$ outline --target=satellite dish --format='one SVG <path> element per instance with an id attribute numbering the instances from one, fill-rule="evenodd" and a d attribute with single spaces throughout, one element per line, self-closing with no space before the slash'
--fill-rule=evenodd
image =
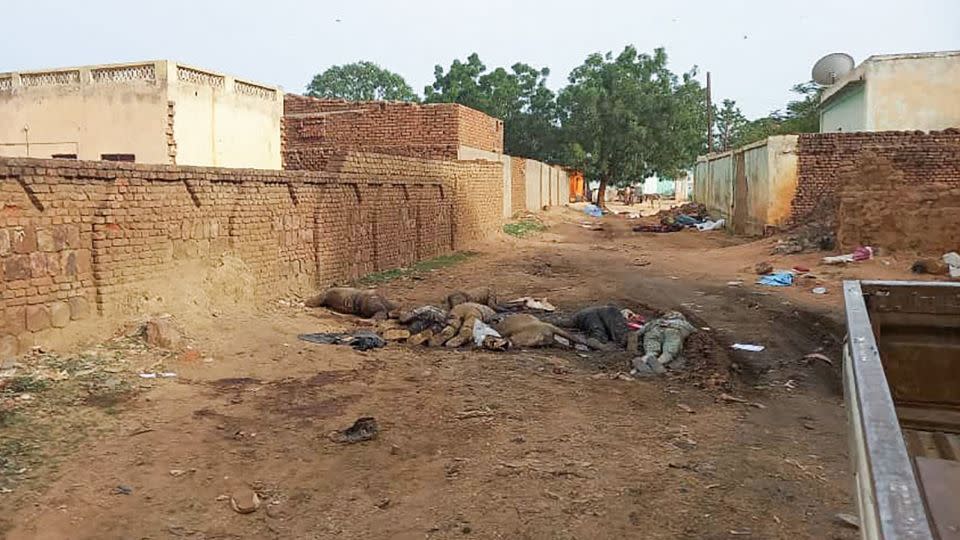
<path id="1" fill-rule="evenodd" d="M 823 57 L 817 61 L 812 70 L 812 77 L 815 82 L 822 85 L 832 85 L 839 79 L 851 71 L 855 65 L 854 59 L 849 54 L 843 53 L 832 53 Z"/>

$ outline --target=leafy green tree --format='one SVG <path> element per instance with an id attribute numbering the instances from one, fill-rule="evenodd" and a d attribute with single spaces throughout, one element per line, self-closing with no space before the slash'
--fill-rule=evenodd
<path id="1" fill-rule="evenodd" d="M 655 174 L 664 178 L 674 177 L 704 150 L 706 141 L 704 92 L 691 71 L 679 77 L 667 69 L 667 55 L 663 48 L 655 49 L 652 55 L 639 53 L 633 46 L 628 46 L 619 55 L 594 53 L 570 74 L 568 87 L 561 91 L 559 99 L 563 129 L 568 139 L 568 147 L 571 157 L 586 170 L 588 176 L 599 180 L 598 200 L 601 204 L 607 186 L 628 184 Z"/>
<path id="2" fill-rule="evenodd" d="M 746 118 L 736 105 L 735 101 L 728 99 L 724 99 L 721 107 L 714 106 L 715 129 L 714 140 L 714 150 L 722 152 L 735 147 L 735 145 L 740 139 L 742 131 L 748 122 Z"/>
<path id="3" fill-rule="evenodd" d="M 417 102 L 419 98 L 413 90 L 400 75 L 383 68 L 373 62 L 362 61 L 340 66 L 334 66 L 315 76 L 307 87 L 307 95 L 315 97 L 344 99 L 352 101 L 366 101 L 377 100 Z"/>
<path id="4" fill-rule="evenodd" d="M 506 153 L 548 161 L 558 161 L 562 156 L 559 125 L 557 121 L 556 96 L 545 84 L 550 72 L 548 68 L 537 69 L 523 63 L 516 63 L 508 70 L 501 67 L 489 72 L 477 54 L 473 52 L 465 62 L 454 60 L 446 72 L 442 66 L 435 66 L 435 82 L 424 89 L 425 101 L 432 103 L 458 103 L 481 111 L 504 121 L 504 145 Z"/>
<path id="5" fill-rule="evenodd" d="M 803 83 L 797 84 L 792 87 L 793 92 L 799 94 L 800 99 L 792 100 L 787 103 L 785 110 L 778 110 L 765 117 L 759 118 L 749 122 L 741 128 L 739 137 L 734 141 L 734 146 L 738 146 L 751 143 L 773 135 L 819 132 L 819 103 L 824 87 L 810 81 Z"/>

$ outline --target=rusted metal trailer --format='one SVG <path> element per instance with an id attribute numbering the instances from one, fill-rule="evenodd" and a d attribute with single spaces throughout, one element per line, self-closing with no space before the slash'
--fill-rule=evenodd
<path id="1" fill-rule="evenodd" d="M 960 283 L 889 281 L 845 281 L 844 288 L 848 334 L 844 352 L 844 392 L 850 426 L 850 454 L 855 477 L 862 537 L 871 540 L 931 539 L 949 540 L 960 539 Z"/>

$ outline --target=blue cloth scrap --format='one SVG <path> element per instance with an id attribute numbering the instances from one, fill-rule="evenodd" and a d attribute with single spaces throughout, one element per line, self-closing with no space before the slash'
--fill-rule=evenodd
<path id="1" fill-rule="evenodd" d="M 758 279 L 757 284 L 769 286 L 780 287 L 790 286 L 793 285 L 794 276 L 793 272 L 785 271 L 768 274 L 763 276 Z"/>
<path id="2" fill-rule="evenodd" d="M 603 212 L 601 208 L 597 205 L 589 204 L 584 208 L 584 212 L 588 215 L 592 217 L 596 217 L 598 218 L 603 216 Z"/>
<path id="3" fill-rule="evenodd" d="M 675 222 L 681 225 L 688 226 L 693 226 L 699 224 L 700 220 L 688 215 L 682 214 L 678 214 L 675 219 Z"/>

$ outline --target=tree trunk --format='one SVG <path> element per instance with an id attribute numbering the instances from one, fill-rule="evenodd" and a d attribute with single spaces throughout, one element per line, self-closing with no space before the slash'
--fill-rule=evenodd
<path id="1" fill-rule="evenodd" d="M 597 193 L 597 200 L 596 204 L 601 208 L 606 208 L 605 201 L 605 196 L 607 185 L 607 176 L 601 176 L 599 185 Z"/>

